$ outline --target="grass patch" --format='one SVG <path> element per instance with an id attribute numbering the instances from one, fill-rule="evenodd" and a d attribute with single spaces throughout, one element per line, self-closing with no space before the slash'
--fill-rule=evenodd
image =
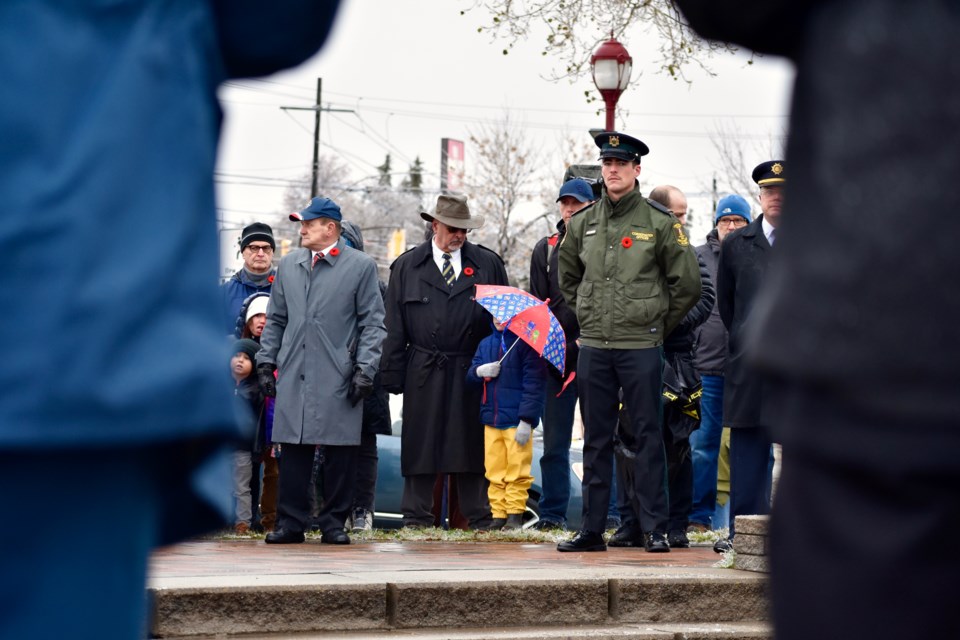
<path id="1" fill-rule="evenodd" d="M 571 531 L 541 531 L 535 530 L 503 531 L 477 531 L 445 530 L 441 528 L 432 527 L 423 529 L 373 529 L 372 531 L 348 532 L 352 542 L 488 542 L 555 543 L 572 538 L 575 532 Z M 200 538 L 208 540 L 262 540 L 265 536 L 261 533 L 251 532 L 241 535 L 237 534 L 231 530 L 225 530 Z M 318 532 L 306 532 L 306 540 L 319 540 L 322 535 Z"/>

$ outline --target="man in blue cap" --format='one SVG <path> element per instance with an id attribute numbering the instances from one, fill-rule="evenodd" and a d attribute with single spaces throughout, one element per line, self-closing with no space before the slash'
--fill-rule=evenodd
<path id="1" fill-rule="evenodd" d="M 762 214 L 749 225 L 730 234 L 721 245 L 717 277 L 717 306 L 722 320 L 729 333 L 723 397 L 723 423 L 730 429 L 730 538 L 716 541 L 714 551 L 722 552 L 731 549 L 737 515 L 764 515 L 769 513 L 772 476 L 769 462 L 772 442 L 769 429 L 775 425 L 776 407 L 772 401 L 770 382 L 747 363 L 747 337 L 752 330 L 751 316 L 756 306 L 758 295 L 765 280 L 772 248 L 776 242 L 776 231 L 780 223 L 787 164 L 782 160 L 771 160 L 757 165 L 751 175 L 759 187 L 759 198 Z"/>
<path id="2" fill-rule="evenodd" d="M 714 305 L 709 317 L 699 330 L 697 338 L 696 367 L 701 376 L 702 387 L 700 427 L 690 436 L 693 464 L 693 503 L 688 530 L 700 532 L 720 527 L 712 521 L 716 509 L 718 460 L 723 426 L 723 389 L 727 352 L 727 332 L 721 319 L 718 305 Z M 746 199 L 738 195 L 729 195 L 719 200 L 715 213 L 715 227 L 706 235 L 706 243 L 695 248 L 697 255 L 707 266 L 711 279 L 715 284 L 721 244 L 732 231 L 744 227 L 752 221 L 751 208 Z"/>
<path id="3" fill-rule="evenodd" d="M 300 222 L 301 248 L 290 252 L 278 265 L 258 358 L 258 376 L 266 395 L 276 395 L 273 441 L 281 444 L 277 529 L 266 536 L 266 544 L 302 543 L 310 511 L 309 488 L 316 444 L 323 447 L 321 468 L 324 499 L 318 516 L 323 544 L 349 544 L 343 525 L 352 510 L 358 448 L 361 442 L 362 400 L 371 394 L 385 334 L 383 305 L 375 261 L 365 253 L 349 247 L 341 237 L 342 216 L 338 205 L 328 198 L 315 197 L 302 212 L 290 214 L 290 220 Z"/>
<path id="4" fill-rule="evenodd" d="M 666 485 L 666 461 L 661 436 L 660 413 L 664 339 L 700 298 L 700 279 L 698 263 L 680 222 L 661 204 L 644 198 L 639 191 L 640 157 L 650 151 L 639 139 L 617 132 L 603 132 L 594 139 L 600 151 L 603 188 L 600 200 L 571 219 L 559 251 L 559 281 L 565 300 L 575 310 L 580 326 L 581 348 L 578 363 L 579 389 L 585 424 L 584 465 L 584 514 L 582 530 L 571 540 L 558 545 L 559 551 L 602 551 L 607 548 L 603 537 L 610 498 L 613 467 L 613 442 L 622 392 L 630 416 L 624 426 L 636 465 L 633 475 L 636 495 L 642 507 L 638 517 L 645 536 L 646 551 L 669 552 L 666 532 L 669 516 Z"/>
<path id="5" fill-rule="evenodd" d="M 577 396 L 577 386 L 575 378 L 563 389 L 564 382 L 576 369 L 579 347 L 576 342 L 580 331 L 574 310 L 566 303 L 559 286 L 558 273 L 558 253 L 556 249 L 566 233 L 566 225 L 574 214 L 591 204 L 595 199 L 592 185 L 581 177 L 566 181 L 561 187 L 557 200 L 561 217 L 557 224 L 558 232 L 539 241 L 533 249 L 530 270 L 530 292 L 541 299 L 550 301 L 549 306 L 563 328 L 566 338 L 566 367 L 562 374 L 551 367 L 546 383 L 543 422 L 543 453 L 540 464 L 543 475 L 543 491 L 539 501 L 540 519 L 534 527 L 538 529 L 562 529 L 565 525 L 570 491 L 569 470 L 570 466 L 569 455 Z"/>

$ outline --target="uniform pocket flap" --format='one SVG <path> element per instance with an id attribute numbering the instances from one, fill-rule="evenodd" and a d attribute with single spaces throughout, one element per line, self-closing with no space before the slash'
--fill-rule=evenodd
<path id="1" fill-rule="evenodd" d="M 659 295 L 659 287 L 658 282 L 650 281 L 638 282 L 629 283 L 624 286 L 624 293 L 628 298 L 637 299 L 642 299 L 655 297 Z"/>

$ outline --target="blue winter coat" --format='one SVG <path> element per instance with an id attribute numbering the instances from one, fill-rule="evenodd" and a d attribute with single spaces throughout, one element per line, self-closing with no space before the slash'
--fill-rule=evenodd
<path id="1" fill-rule="evenodd" d="M 467 375 L 467 381 L 476 384 L 484 384 L 484 393 L 480 413 L 482 424 L 502 429 L 516 427 L 521 419 L 536 427 L 544 407 L 545 364 L 541 357 L 522 340 L 503 359 L 499 376 L 486 382 L 475 374 L 479 365 L 499 360 L 518 338 L 512 333 L 495 330 L 480 342 Z"/>
<path id="2" fill-rule="evenodd" d="M 179 515 L 201 513 L 188 498 L 200 498 L 210 513 L 229 513 L 229 491 L 209 484 L 201 487 L 194 473 L 227 438 L 236 436 L 227 364 L 229 357 L 217 287 L 218 253 L 213 173 L 221 119 L 216 87 L 227 78 L 268 73 L 298 63 L 314 53 L 326 37 L 337 1 L 277 0 L 270 2 L 211 0 L 6 0 L 0 3 L 0 176 L 0 251 L 9 266 L 0 332 L 4 339 L 4 365 L 0 372 L 0 452 L 138 446 L 190 443 L 194 465 L 166 488 L 165 497 L 179 508 L 159 538 L 164 544 L 218 521 Z"/>
<path id="3" fill-rule="evenodd" d="M 249 280 L 245 271 L 241 269 L 219 287 L 222 300 L 222 307 L 224 311 L 224 328 L 227 335 L 241 336 L 236 330 L 239 321 L 241 332 L 245 320 L 237 319 L 247 298 L 257 293 L 271 294 L 272 282 L 268 282 L 262 286 L 258 286 Z M 275 277 L 277 270 L 271 269 L 271 275 Z"/>

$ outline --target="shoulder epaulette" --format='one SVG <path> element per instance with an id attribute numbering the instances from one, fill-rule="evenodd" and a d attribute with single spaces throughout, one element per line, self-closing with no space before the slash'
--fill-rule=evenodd
<path id="1" fill-rule="evenodd" d="M 646 202 L 652 207 L 657 210 L 663 213 L 668 215 L 673 216 L 673 213 L 662 204 L 656 201 L 646 197 Z"/>

